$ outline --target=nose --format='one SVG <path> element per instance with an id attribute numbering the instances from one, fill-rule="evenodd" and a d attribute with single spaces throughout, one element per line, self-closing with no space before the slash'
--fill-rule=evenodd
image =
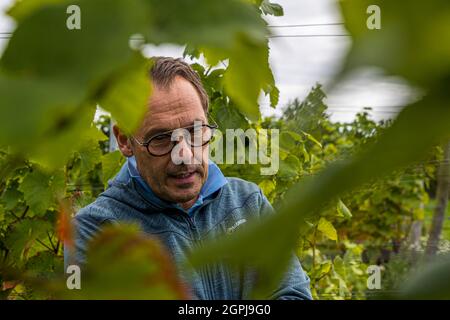
<path id="1" fill-rule="evenodd" d="M 178 142 L 179 148 L 179 154 L 182 159 L 192 159 L 193 156 L 192 147 L 188 144 L 185 136 L 181 136 L 183 137 L 180 137 L 180 141 Z"/>
<path id="2" fill-rule="evenodd" d="M 179 135 L 176 144 L 172 150 L 171 157 L 171 161 L 176 165 L 187 164 L 192 164 L 193 152 L 191 148 L 184 135 Z"/>

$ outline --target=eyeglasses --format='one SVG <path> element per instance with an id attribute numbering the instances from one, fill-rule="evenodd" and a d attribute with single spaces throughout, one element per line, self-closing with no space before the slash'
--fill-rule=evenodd
<path id="1" fill-rule="evenodd" d="M 133 140 L 140 145 L 146 148 L 150 155 L 158 157 L 166 155 L 170 153 L 174 147 L 180 140 L 180 136 L 184 136 L 183 137 L 190 147 L 200 147 L 209 143 L 213 139 L 214 131 L 219 127 L 215 124 L 196 124 L 189 126 L 180 128 L 160 133 L 149 138 L 147 142 L 141 142 L 132 136 Z"/>

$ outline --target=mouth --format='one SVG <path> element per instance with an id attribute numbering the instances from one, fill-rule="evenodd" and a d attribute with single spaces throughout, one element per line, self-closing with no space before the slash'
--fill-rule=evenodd
<path id="1" fill-rule="evenodd" d="M 191 171 L 187 172 L 182 172 L 175 174 L 168 175 L 170 176 L 168 177 L 178 185 L 189 184 L 193 183 L 195 181 L 196 175 L 199 173 L 196 171 Z"/>

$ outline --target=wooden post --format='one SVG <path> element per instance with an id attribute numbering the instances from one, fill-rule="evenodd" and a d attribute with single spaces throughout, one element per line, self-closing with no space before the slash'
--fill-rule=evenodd
<path id="1" fill-rule="evenodd" d="M 448 142 L 444 148 L 444 158 L 438 170 L 437 179 L 436 205 L 433 217 L 431 228 L 429 232 L 429 237 L 426 250 L 426 256 L 429 258 L 433 257 L 437 251 L 440 237 L 444 221 L 448 202 L 450 186 L 450 142 Z"/>

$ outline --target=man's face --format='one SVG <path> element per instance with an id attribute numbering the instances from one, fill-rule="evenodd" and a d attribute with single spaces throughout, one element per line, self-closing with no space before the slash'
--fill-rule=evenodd
<path id="1" fill-rule="evenodd" d="M 150 155 L 145 147 L 141 146 L 132 140 L 131 147 L 135 156 L 139 172 L 149 185 L 156 195 L 163 199 L 178 203 L 188 208 L 195 202 L 208 174 L 208 146 L 191 148 L 183 139 L 177 146 L 177 150 L 182 153 L 183 159 L 190 158 L 190 164 L 183 163 L 176 165 L 172 162 L 171 153 L 159 157 Z M 160 133 L 175 129 L 194 125 L 194 121 L 200 121 L 206 125 L 207 119 L 199 96 L 193 85 L 182 77 L 176 77 L 168 90 L 154 86 L 150 101 L 150 107 L 141 126 L 134 136 L 141 142 L 147 142 L 148 138 Z M 195 156 L 197 161 L 193 161 Z"/>

